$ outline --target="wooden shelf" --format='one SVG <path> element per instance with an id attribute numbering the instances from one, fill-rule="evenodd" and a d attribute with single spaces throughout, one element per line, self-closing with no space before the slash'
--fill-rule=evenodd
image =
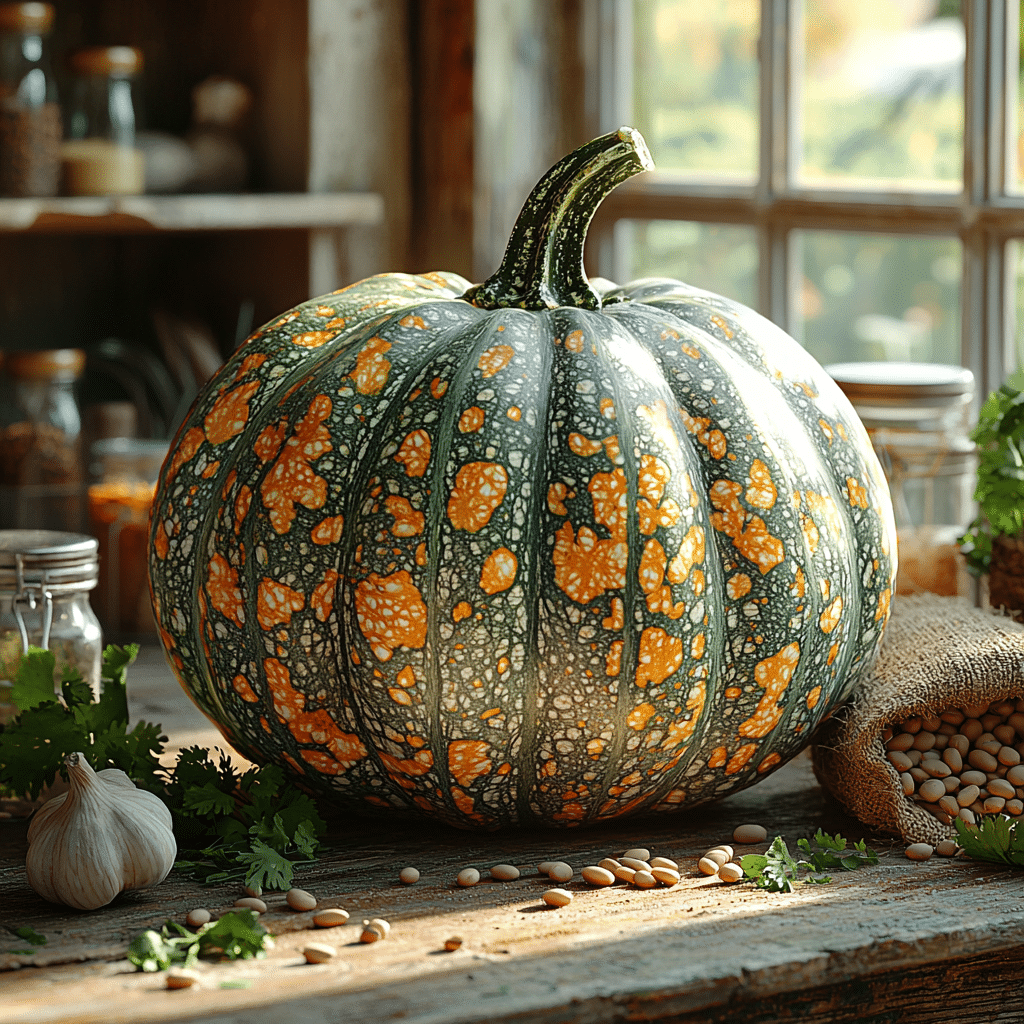
<path id="1" fill-rule="evenodd" d="M 83 234 L 120 234 L 271 229 L 325 229 L 382 223 L 384 214 L 383 199 L 375 193 L 249 193 L 226 195 L 195 195 L 49 198 L 45 199 L 0 199 L 0 233 Z"/>

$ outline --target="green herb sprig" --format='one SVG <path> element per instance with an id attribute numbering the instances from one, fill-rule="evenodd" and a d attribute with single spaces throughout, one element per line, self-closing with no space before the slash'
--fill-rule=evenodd
<path id="1" fill-rule="evenodd" d="M 34 798 L 64 770 L 64 757 L 75 751 L 83 752 L 94 769 L 120 768 L 138 785 L 160 797 L 171 810 L 180 854 L 176 867 L 210 884 L 236 879 L 267 890 L 290 888 L 295 867 L 314 860 L 326 826 L 311 798 L 286 782 L 283 771 L 272 764 L 239 773 L 225 754 L 214 762 L 207 750 L 195 746 L 181 752 L 173 769 L 164 768 L 159 761 L 167 738 L 160 726 L 141 721 L 128 730 L 127 670 L 139 651 L 136 645 L 106 647 L 102 660 L 100 698 L 95 701 L 90 687 L 74 669 L 64 670 L 60 698 L 53 691 L 55 659 L 51 652 L 33 648 L 22 658 L 10 693 L 19 715 L 0 732 L 0 791 Z"/>
<path id="2" fill-rule="evenodd" d="M 974 827 L 957 818 L 953 821 L 957 832 L 956 842 L 971 858 L 1024 868 L 1024 827 L 1018 827 L 1020 822 L 1005 815 L 984 815 Z"/>
<path id="3" fill-rule="evenodd" d="M 971 573 L 981 575 L 988 571 L 994 537 L 1002 535 L 1013 536 L 1024 534 L 1024 372 L 1013 375 L 1000 389 L 991 393 L 981 408 L 977 425 L 970 435 L 978 447 L 977 487 L 973 496 L 980 506 L 980 513 L 959 541 Z"/>
<path id="4" fill-rule="evenodd" d="M 259 922 L 257 912 L 250 910 L 227 912 L 216 921 L 207 923 L 194 932 L 168 919 L 159 932 L 151 929 L 136 937 L 129 946 L 127 958 L 139 971 L 156 972 L 174 967 L 191 968 L 201 955 L 218 956 L 231 960 L 264 957 L 271 945 L 269 933 Z"/>
<path id="5" fill-rule="evenodd" d="M 792 892 L 801 873 L 805 872 L 804 884 L 828 884 L 833 878 L 825 872 L 840 870 L 855 870 L 866 864 L 876 864 L 879 856 L 862 840 L 849 847 L 846 839 L 839 834 L 832 836 L 818 829 L 812 839 L 801 838 L 797 843 L 798 850 L 807 858 L 796 859 L 781 836 L 775 836 L 766 854 L 748 854 L 739 858 L 745 877 L 753 881 L 757 886 L 770 892 Z"/>

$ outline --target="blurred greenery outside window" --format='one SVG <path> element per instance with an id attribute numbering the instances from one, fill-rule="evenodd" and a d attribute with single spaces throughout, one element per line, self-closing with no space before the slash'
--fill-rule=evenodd
<path id="1" fill-rule="evenodd" d="M 1024 320 L 1024 201 L 1018 133 L 1024 97 L 1019 81 L 1022 21 L 1019 0 L 876 0 L 869 4 L 822 0 L 601 0 L 604 11 L 616 10 L 614 55 L 632 64 L 632 73 L 602 110 L 604 124 L 633 123 L 647 138 L 658 169 L 627 184 L 602 251 L 601 272 L 618 280 L 667 275 L 742 300 L 784 326 L 823 363 L 883 359 L 962 364 L 974 370 L 980 394 L 1024 362 L 1016 324 Z"/>

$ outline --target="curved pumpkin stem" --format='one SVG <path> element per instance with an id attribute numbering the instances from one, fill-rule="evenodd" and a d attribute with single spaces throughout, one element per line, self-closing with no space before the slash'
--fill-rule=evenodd
<path id="1" fill-rule="evenodd" d="M 625 127 L 589 142 L 561 160 L 547 172 L 528 197 L 518 217 L 500 267 L 487 281 L 467 291 L 462 297 L 477 307 L 488 309 L 514 307 L 537 310 L 565 306 L 598 310 L 602 301 L 588 281 L 583 265 L 583 251 L 587 228 L 601 201 L 619 184 L 643 170 L 651 170 L 654 165 L 643 136 L 633 128 Z"/>

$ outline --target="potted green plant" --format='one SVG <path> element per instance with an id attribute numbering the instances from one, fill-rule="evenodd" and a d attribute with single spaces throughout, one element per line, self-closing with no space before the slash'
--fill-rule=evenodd
<path id="1" fill-rule="evenodd" d="M 990 394 L 980 411 L 978 422 L 971 435 L 978 447 L 977 485 L 974 496 L 981 511 L 959 543 L 970 570 L 976 575 L 988 575 L 989 603 L 996 607 L 1004 607 L 1018 619 L 1024 619 L 1024 372 L 1018 371 L 1000 388 Z"/>

